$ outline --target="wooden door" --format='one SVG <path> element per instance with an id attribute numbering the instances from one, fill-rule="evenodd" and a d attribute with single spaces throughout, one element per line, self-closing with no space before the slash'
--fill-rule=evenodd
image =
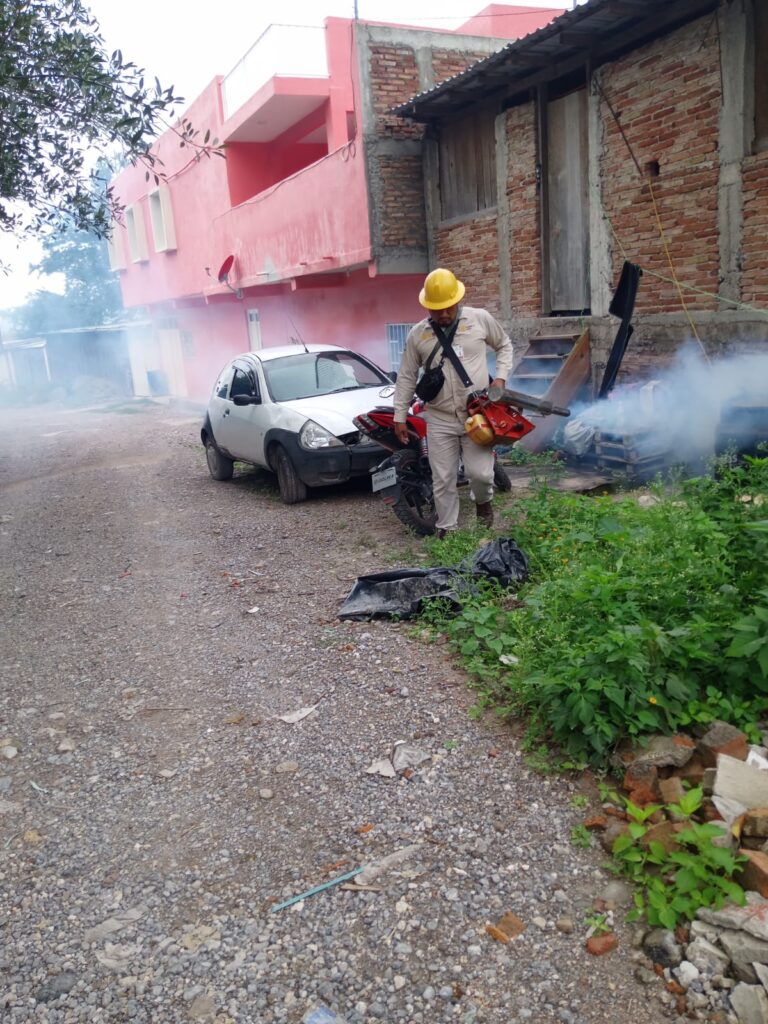
<path id="1" fill-rule="evenodd" d="M 543 267 L 549 283 L 549 313 L 556 314 L 588 312 L 589 303 L 589 206 L 588 183 L 587 96 L 584 88 L 547 103 L 546 133 L 548 236 L 548 266 Z"/>

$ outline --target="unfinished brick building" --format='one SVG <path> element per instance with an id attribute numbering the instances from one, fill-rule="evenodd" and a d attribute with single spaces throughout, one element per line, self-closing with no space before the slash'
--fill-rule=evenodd
<path id="1" fill-rule="evenodd" d="M 768 340 L 768 6 L 763 0 L 591 0 L 397 109 L 409 131 L 423 131 L 428 241 L 432 265 L 448 265 L 466 282 L 469 302 L 486 306 L 508 324 L 517 342 L 538 334 L 590 331 L 592 380 L 598 380 L 617 326 L 607 309 L 625 257 L 644 270 L 636 307 L 636 330 L 623 370 L 642 375 L 663 361 L 687 338 L 697 335 L 710 354 L 735 346 L 761 348 Z"/>

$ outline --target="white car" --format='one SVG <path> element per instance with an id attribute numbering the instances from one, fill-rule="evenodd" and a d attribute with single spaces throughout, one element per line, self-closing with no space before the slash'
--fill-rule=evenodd
<path id="1" fill-rule="evenodd" d="M 355 476 L 366 476 L 387 453 L 355 429 L 353 417 L 381 403 L 393 383 L 388 374 L 359 354 L 334 346 L 314 344 L 273 347 L 240 355 L 226 365 L 213 388 L 201 434 L 210 473 L 217 480 L 231 480 L 234 461 L 243 461 L 276 472 L 282 501 L 289 505 L 306 499 L 307 488 L 343 482 Z"/>

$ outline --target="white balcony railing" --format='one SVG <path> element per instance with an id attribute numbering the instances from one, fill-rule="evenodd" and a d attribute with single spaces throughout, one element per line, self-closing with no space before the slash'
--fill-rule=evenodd
<path id="1" fill-rule="evenodd" d="M 273 24 L 268 27 L 224 79 L 222 85 L 222 95 L 225 119 L 229 118 L 253 95 L 274 76 L 313 78 L 328 78 L 328 71 L 324 27 Z"/>

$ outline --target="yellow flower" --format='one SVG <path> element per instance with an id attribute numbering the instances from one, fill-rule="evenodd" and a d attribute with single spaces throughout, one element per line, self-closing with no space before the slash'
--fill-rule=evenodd
<path id="1" fill-rule="evenodd" d="M 648 698 L 649 703 L 655 705 L 658 703 L 657 698 L 652 696 Z"/>

